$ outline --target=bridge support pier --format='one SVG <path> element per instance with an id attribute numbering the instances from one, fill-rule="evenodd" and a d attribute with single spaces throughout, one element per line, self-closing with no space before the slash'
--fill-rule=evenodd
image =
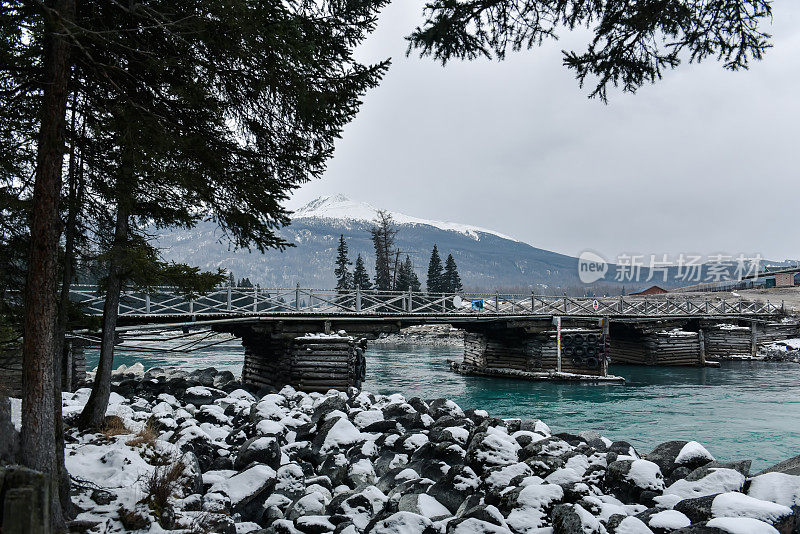
<path id="1" fill-rule="evenodd" d="M 545 328 L 519 328 L 485 329 L 481 331 L 467 331 L 464 340 L 464 359 L 458 370 L 472 369 L 480 373 L 505 372 L 517 372 L 539 374 L 548 374 L 559 370 L 558 345 L 558 331 L 549 326 Z M 607 362 L 605 357 L 603 332 L 599 325 L 583 325 L 579 327 L 563 329 L 561 339 L 561 372 L 577 375 L 585 375 L 595 377 L 607 377 Z"/>
<path id="2" fill-rule="evenodd" d="M 245 328 L 240 333 L 245 352 L 242 379 L 243 384 L 258 388 L 272 388 L 279 389 L 288 384 L 301 391 L 327 391 L 331 389 L 345 390 L 350 387 L 360 387 L 365 374 L 365 365 L 364 352 L 366 348 L 366 340 L 347 336 L 311 334 L 301 336 L 260 331 L 256 328 Z"/>
<path id="3" fill-rule="evenodd" d="M 86 380 L 86 362 L 83 345 L 80 341 L 69 340 L 65 343 L 62 361 L 62 374 L 61 378 L 63 391 L 71 392 L 83 386 Z M 22 394 L 22 357 L 21 346 L 11 345 L 0 349 L 0 388 L 6 395 L 19 398 Z"/>

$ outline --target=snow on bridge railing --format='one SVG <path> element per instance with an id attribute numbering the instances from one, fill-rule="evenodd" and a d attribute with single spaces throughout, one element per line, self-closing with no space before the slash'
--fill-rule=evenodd
<path id="1" fill-rule="evenodd" d="M 363 290 L 358 289 L 345 291 L 301 288 L 251 288 L 223 286 L 202 295 L 188 296 L 171 287 L 160 287 L 147 291 L 124 291 L 120 298 L 119 314 L 123 316 L 142 316 L 165 315 L 179 316 L 276 314 L 281 313 L 306 314 L 362 314 L 395 315 L 415 314 L 490 315 L 661 316 L 766 315 L 779 314 L 783 309 L 772 304 L 740 299 L 730 300 L 662 296 L 658 298 L 636 297 L 573 297 L 475 292 L 439 293 Z M 84 312 L 90 315 L 103 315 L 104 298 L 96 286 L 76 285 L 70 291 L 71 300 L 82 305 Z"/>

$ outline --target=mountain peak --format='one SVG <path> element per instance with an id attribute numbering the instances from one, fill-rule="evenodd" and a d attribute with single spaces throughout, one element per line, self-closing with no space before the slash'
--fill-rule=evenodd
<path id="1" fill-rule="evenodd" d="M 377 216 L 377 210 L 368 204 L 354 201 L 342 194 L 338 194 L 330 196 L 322 196 L 314 199 L 294 212 L 293 219 L 308 218 L 345 219 L 371 221 Z"/>
<path id="2" fill-rule="evenodd" d="M 367 203 L 355 201 L 342 194 L 318 197 L 295 211 L 292 218 L 297 219 L 314 218 L 373 222 L 377 217 L 378 209 Z M 419 218 L 396 212 L 389 212 L 396 223 L 400 225 L 428 225 L 444 230 L 459 232 L 479 241 L 481 233 L 488 234 L 513 241 L 518 241 L 513 238 L 495 231 L 479 227 L 464 224 Z"/>

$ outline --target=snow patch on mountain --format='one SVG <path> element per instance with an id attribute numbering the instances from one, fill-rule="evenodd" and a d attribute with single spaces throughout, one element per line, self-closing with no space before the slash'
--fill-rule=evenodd
<path id="1" fill-rule="evenodd" d="M 336 195 L 319 197 L 295 211 L 292 217 L 293 220 L 306 219 L 319 219 L 372 222 L 377 218 L 378 209 L 367 203 L 352 200 L 343 195 Z M 396 212 L 389 212 L 396 223 L 400 225 L 419 225 L 430 226 L 448 231 L 454 231 L 468 236 L 479 241 L 481 234 L 490 234 L 510 241 L 519 242 L 513 238 L 495 231 L 475 226 L 457 223 L 424 219 L 411 216 Z"/>

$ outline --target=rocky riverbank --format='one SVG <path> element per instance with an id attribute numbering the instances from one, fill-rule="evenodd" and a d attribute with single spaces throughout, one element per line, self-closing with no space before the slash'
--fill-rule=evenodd
<path id="1" fill-rule="evenodd" d="M 370 346 L 414 345 L 419 346 L 463 346 L 464 342 L 464 331 L 447 325 L 420 325 L 402 329 L 399 333 L 389 334 L 383 334 L 376 339 L 369 342 Z"/>
<path id="2" fill-rule="evenodd" d="M 614 442 L 592 431 L 575 435 L 552 432 L 544 422 L 534 419 L 495 419 L 482 409 L 463 409 L 447 399 L 406 398 L 400 394 L 385 396 L 356 391 L 309 395 L 286 387 L 279 392 L 245 391 L 231 373 L 209 369 L 192 372 L 135 367 L 115 373 L 107 426 L 102 433 L 84 434 L 68 427 L 66 463 L 74 481 L 75 497 L 80 513 L 72 529 L 96 532 L 151 531 L 314 534 L 493 533 L 615 534 L 634 533 L 797 533 L 800 516 L 800 476 L 776 472 L 751 476 L 749 461 L 720 462 L 697 442 L 669 441 L 644 454 L 623 440 Z M 88 389 L 64 395 L 64 417 L 69 424 L 87 400 Z"/>
<path id="3" fill-rule="evenodd" d="M 800 363 L 800 339 L 789 339 L 789 340 L 774 342 L 759 349 L 759 355 L 764 361 L 785 362 L 789 362 Z"/>

